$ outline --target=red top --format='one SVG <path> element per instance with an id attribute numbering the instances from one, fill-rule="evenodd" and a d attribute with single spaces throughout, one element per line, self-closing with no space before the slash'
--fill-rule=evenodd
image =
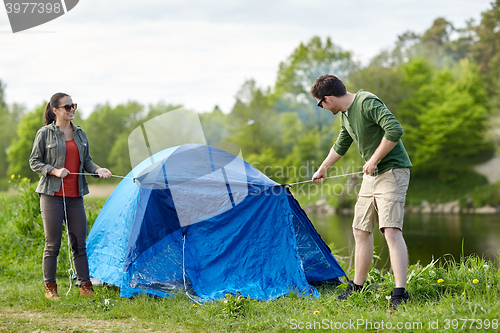
<path id="1" fill-rule="evenodd" d="M 62 185 L 64 185 L 64 197 L 79 197 L 80 195 L 78 185 L 78 177 L 80 176 L 72 173 L 79 173 L 80 167 L 80 160 L 78 148 L 73 138 L 71 141 L 65 141 L 66 145 L 66 149 L 65 162 L 64 167 L 70 171 L 70 174 L 64 178 L 59 191 L 53 194 L 59 196 L 63 196 Z"/>

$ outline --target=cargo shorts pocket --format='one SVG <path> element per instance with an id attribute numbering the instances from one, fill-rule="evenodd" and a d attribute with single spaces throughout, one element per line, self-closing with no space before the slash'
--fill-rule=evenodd
<path id="1" fill-rule="evenodd" d="M 362 197 L 358 197 L 358 200 L 355 206 L 354 217 L 352 227 L 358 229 L 369 232 L 373 232 L 375 225 L 376 213 L 376 209 L 372 198 Z"/>
<path id="2" fill-rule="evenodd" d="M 409 185 L 410 175 L 409 169 L 407 168 L 403 168 L 405 169 L 392 169 L 391 172 L 396 186 L 394 189 L 394 197 L 395 201 L 400 202 L 404 202 L 406 197 L 406 193 Z"/>

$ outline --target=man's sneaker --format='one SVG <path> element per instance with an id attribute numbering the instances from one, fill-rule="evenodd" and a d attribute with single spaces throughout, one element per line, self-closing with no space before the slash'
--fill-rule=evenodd
<path id="1" fill-rule="evenodd" d="M 52 283 L 45 284 L 45 296 L 47 299 L 54 300 L 60 300 L 60 298 L 57 291 L 57 286 L 56 282 L 50 282 Z"/>
<path id="2" fill-rule="evenodd" d="M 410 296 L 408 292 L 405 288 L 394 288 L 391 294 L 390 306 L 392 310 L 397 310 L 397 307 L 403 303 L 405 303 L 409 300 Z"/>
<path id="3" fill-rule="evenodd" d="M 355 284 L 353 281 L 349 281 L 347 287 L 345 291 L 337 297 L 337 300 L 345 300 L 351 296 L 353 292 L 358 292 L 362 290 L 363 287 L 364 286 Z"/>

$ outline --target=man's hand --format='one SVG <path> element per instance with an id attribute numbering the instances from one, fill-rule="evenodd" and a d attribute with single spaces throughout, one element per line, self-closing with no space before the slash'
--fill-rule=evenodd
<path id="1" fill-rule="evenodd" d="M 378 162 L 382 160 L 398 143 L 389 140 L 383 137 L 379 145 L 367 163 L 363 166 L 363 172 L 366 174 L 372 174 L 376 171 Z"/>
<path id="2" fill-rule="evenodd" d="M 363 167 L 363 172 L 368 175 L 372 174 L 376 171 L 377 167 L 377 162 L 372 162 L 371 158 Z"/>
<path id="3" fill-rule="evenodd" d="M 108 169 L 104 168 L 99 168 L 94 172 L 99 175 L 100 178 L 110 178 L 112 174 Z"/>
<path id="4" fill-rule="evenodd" d="M 320 183 L 324 181 L 327 175 L 327 173 L 326 168 L 322 167 L 320 167 L 314 174 L 312 178 L 312 181 L 315 182 Z"/>

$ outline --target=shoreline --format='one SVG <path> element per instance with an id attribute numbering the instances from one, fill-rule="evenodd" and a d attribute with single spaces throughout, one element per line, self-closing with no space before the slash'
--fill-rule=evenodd
<path id="1" fill-rule="evenodd" d="M 424 200 L 420 206 L 415 206 L 407 205 L 405 208 L 405 214 L 409 213 L 420 214 L 440 213 L 451 214 L 500 214 L 500 208 L 487 205 L 483 207 L 473 208 L 461 208 L 458 200 L 446 203 L 434 204 L 425 201 Z M 333 215 L 337 214 L 342 215 L 350 215 L 354 214 L 354 208 L 341 208 L 337 209 L 327 203 L 326 199 L 320 199 L 315 203 L 303 206 L 303 210 L 308 214 L 329 215 Z"/>

